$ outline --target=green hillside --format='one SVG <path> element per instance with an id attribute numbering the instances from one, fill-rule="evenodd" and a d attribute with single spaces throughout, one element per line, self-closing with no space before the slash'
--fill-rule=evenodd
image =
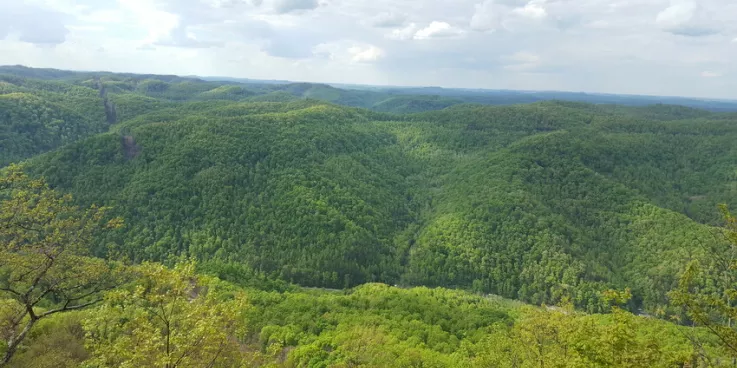
<path id="1" fill-rule="evenodd" d="M 213 272 L 212 263 L 178 262 L 171 268 L 148 262 L 134 264 L 89 257 L 89 248 L 101 232 L 120 231 L 123 219 L 103 217 L 108 208 L 92 206 L 84 209 L 72 205 L 73 198 L 50 189 L 42 180 L 29 178 L 15 165 L 0 175 L 0 238 L 0 319 L 0 331 L 8 338 L 0 343 L 0 365 L 12 367 L 102 367 L 175 365 L 180 366 L 253 367 L 511 367 L 723 367 L 729 366 L 734 353 L 729 348 L 733 337 L 713 330 L 727 328 L 718 320 L 708 328 L 679 326 L 665 321 L 632 314 L 620 308 L 631 298 L 630 290 L 601 292 L 606 314 L 587 314 L 574 310 L 567 301 L 556 307 L 533 307 L 491 295 L 475 295 L 463 291 L 424 287 L 402 288 L 372 283 L 345 290 L 304 289 L 278 281 L 244 276 L 236 281 L 244 287 L 201 274 Z M 676 307 L 700 300 L 682 294 L 699 271 L 692 267 L 672 296 Z M 731 244 L 737 243 L 736 220 L 727 215 Z M 713 286 L 724 285 L 717 277 L 704 280 Z M 690 305 L 691 312 L 683 315 L 703 321 Z"/>
<path id="2" fill-rule="evenodd" d="M 0 76 L 0 167 L 58 147 L 84 137 L 105 131 L 107 127 L 104 104 L 97 91 L 89 88 L 64 83 L 39 81 Z"/>
<path id="3" fill-rule="evenodd" d="M 67 72 L 13 67 L 0 70 L 0 191 L 0 352 L 12 367 L 216 366 L 221 367 L 681 367 L 728 366 L 737 354 L 734 301 L 737 221 L 718 205 L 737 206 L 737 115 L 662 104 L 632 107 L 555 100 L 502 106 L 467 104 L 462 96 L 407 95 L 383 91 L 345 90 L 318 84 L 238 84 L 169 76 Z"/>
<path id="4" fill-rule="evenodd" d="M 166 261 L 184 253 L 204 261 L 230 279 L 228 272 L 258 274 L 310 286 L 347 287 L 367 282 L 454 287 L 501 295 L 534 303 L 556 303 L 566 296 L 588 311 L 602 310 L 599 292 L 610 287 L 634 289 L 633 306 L 654 310 L 666 304 L 665 293 L 675 286 L 678 269 L 700 252 L 690 242 L 710 234 L 705 224 L 718 224 L 717 203 L 734 203 L 736 149 L 728 143 L 737 137 L 735 122 L 707 113 L 685 121 L 678 109 L 611 111 L 594 106 L 552 102 L 504 107 L 463 106 L 401 117 L 304 100 L 290 103 L 192 102 L 144 114 L 116 125 L 112 131 L 68 146 L 30 161 L 27 168 L 86 203 L 110 204 L 127 222 L 127 229 L 110 237 L 130 259 Z"/>
<path id="5" fill-rule="evenodd" d="M 533 307 L 491 295 L 475 295 L 464 291 L 422 287 L 400 288 L 372 282 L 345 290 L 307 289 L 277 281 L 241 274 L 235 284 L 205 275 L 214 271 L 212 262 L 177 261 L 170 269 L 149 261 L 136 264 L 88 256 L 101 233 L 124 230 L 122 218 L 104 218 L 108 207 L 74 207 L 72 197 L 52 190 L 43 180 L 30 178 L 17 166 L 10 166 L 0 178 L 0 300 L 0 330 L 6 337 L 0 344 L 0 366 L 17 367 L 141 367 L 172 366 L 255 367 L 542 367 L 727 367 L 735 354 L 729 349 L 733 337 L 723 332 L 734 331 L 718 319 L 709 328 L 680 326 L 658 319 L 634 315 L 621 308 L 631 297 L 630 290 L 601 292 L 605 314 L 587 314 L 574 310 L 567 300 L 556 307 Z M 691 303 L 701 300 L 684 294 L 700 272 L 693 266 L 671 296 L 675 306 L 687 306 L 691 312 L 681 315 L 705 322 Z M 729 230 L 725 233 L 733 245 L 737 243 L 736 220 L 727 215 Z M 720 318 L 719 303 L 709 292 L 701 294 L 717 308 L 710 309 Z M 703 280 L 714 286 L 728 286 L 717 278 Z"/>
<path id="6" fill-rule="evenodd" d="M 463 100 L 449 98 L 445 98 L 438 96 L 395 96 L 381 101 L 369 107 L 375 110 L 384 112 L 407 113 L 416 113 L 425 111 L 440 110 L 450 106 L 463 103 Z"/>

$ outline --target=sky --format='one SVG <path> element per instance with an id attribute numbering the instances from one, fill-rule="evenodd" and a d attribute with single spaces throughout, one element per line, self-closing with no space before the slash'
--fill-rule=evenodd
<path id="1" fill-rule="evenodd" d="M 76 70 L 101 70 L 123 72 L 234 77 L 336 83 L 532 90 L 552 90 L 682 96 L 737 99 L 737 1 L 725 0 L 0 0 L 0 65 L 20 65 Z"/>

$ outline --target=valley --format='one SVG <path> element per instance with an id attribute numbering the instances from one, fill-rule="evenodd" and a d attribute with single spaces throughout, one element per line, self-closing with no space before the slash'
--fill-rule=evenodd
<path id="1" fill-rule="evenodd" d="M 137 267 L 150 261 L 174 269 L 188 260 L 196 263 L 197 275 L 223 298 L 242 293 L 250 306 L 220 315 L 244 321 L 239 341 L 252 366 L 503 366 L 527 353 L 512 348 L 533 343 L 532 331 L 560 331 L 548 358 L 579 363 L 564 366 L 665 367 L 697 360 L 696 348 L 683 334 L 703 335 L 703 348 L 718 357 L 728 356 L 705 330 L 665 322 L 694 319 L 672 295 L 683 286 L 684 271 L 697 259 L 703 265 L 736 244 L 722 230 L 734 219 L 719 212 L 719 205 L 737 208 L 737 115 L 723 106 L 704 109 L 668 104 L 619 105 L 552 99 L 522 104 L 515 96 L 390 93 L 384 90 L 353 90 L 309 83 L 267 84 L 210 81 L 170 76 L 75 72 L 8 67 L 0 68 L 0 165 L 49 184 L 49 190 L 74 197 L 73 205 L 110 207 L 103 220 L 120 219 L 122 225 L 93 235 L 86 255 Z M 626 330 L 631 357 L 602 356 L 611 342 L 585 340 Z M 590 347 L 562 358 L 565 344 Z M 703 290 L 727 291 L 705 277 Z M 55 324 L 72 326 L 79 322 L 59 319 Z M 91 366 L 115 366 L 114 359 Z M 538 309 L 530 306 L 558 306 L 562 309 Z M 77 321 L 86 319 L 85 311 L 75 314 Z M 28 209 L 44 203 L 29 200 Z"/>

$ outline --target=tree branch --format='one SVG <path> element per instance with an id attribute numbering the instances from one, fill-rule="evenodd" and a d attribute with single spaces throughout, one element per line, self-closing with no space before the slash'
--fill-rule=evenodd
<path id="1" fill-rule="evenodd" d="M 55 309 L 45 312 L 38 317 L 41 318 L 57 313 L 66 311 L 82 309 L 97 303 L 103 300 L 104 299 L 100 298 L 89 302 L 77 305 L 71 306 L 66 305 L 60 308 Z"/>
<path id="2" fill-rule="evenodd" d="M 0 291 L 3 291 L 11 293 L 17 295 L 17 296 L 22 297 L 22 294 L 19 292 L 9 287 L 0 287 Z"/>

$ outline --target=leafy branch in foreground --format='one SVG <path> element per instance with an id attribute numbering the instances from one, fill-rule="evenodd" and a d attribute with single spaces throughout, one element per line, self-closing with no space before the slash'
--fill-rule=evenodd
<path id="1" fill-rule="evenodd" d="M 8 364 L 30 331 L 39 320 L 55 314 L 84 308 L 100 301 L 100 293 L 114 286 L 115 272 L 106 261 L 85 256 L 94 233 L 104 228 L 119 228 L 122 224 L 118 218 L 104 224 L 103 219 L 107 209 L 93 206 L 84 210 L 70 204 L 73 199 L 68 195 L 59 195 L 42 180 L 31 179 L 17 166 L 10 166 L 0 181 L 0 296 L 7 299 L 3 304 L 0 325 L 0 333 L 6 343 L 0 366 Z"/>
<path id="2" fill-rule="evenodd" d="M 178 264 L 174 269 L 168 269 L 162 265 L 147 263 L 135 268 L 139 277 L 134 286 L 112 290 L 106 294 L 104 304 L 91 312 L 90 317 L 83 323 L 87 337 L 87 346 L 93 356 L 85 365 L 91 367 L 152 367 L 169 368 L 220 367 L 241 366 L 242 357 L 239 351 L 237 324 L 240 315 L 246 308 L 245 299 L 238 294 L 228 297 L 216 292 L 214 285 L 206 284 L 206 277 L 196 276 L 194 262 Z"/>
<path id="3" fill-rule="evenodd" d="M 724 240 L 718 239 L 710 247 L 706 249 L 708 256 L 704 262 L 693 261 L 687 265 L 680 279 L 678 288 L 670 293 L 672 303 L 682 308 L 686 316 L 694 325 L 704 327 L 717 339 L 725 354 L 733 359 L 737 359 L 737 327 L 735 323 L 737 316 L 737 220 L 729 211 L 726 206 L 721 206 L 725 221 L 725 226 L 722 230 Z M 694 345 L 701 347 L 702 343 L 698 339 L 692 338 Z"/>

